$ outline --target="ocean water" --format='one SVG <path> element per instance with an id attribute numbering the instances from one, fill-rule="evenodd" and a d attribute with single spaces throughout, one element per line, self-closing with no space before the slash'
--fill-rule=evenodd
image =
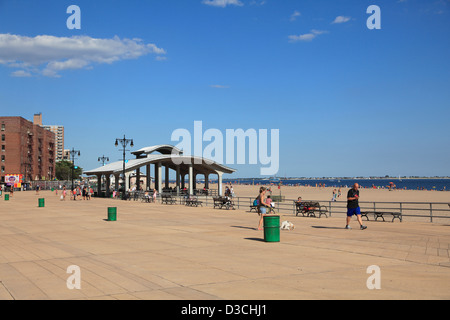
<path id="1" fill-rule="evenodd" d="M 427 190 L 450 191 L 450 179 L 404 179 L 393 178 L 389 179 L 322 179 L 288 180 L 280 179 L 281 185 L 287 185 L 314 186 L 324 185 L 327 187 L 349 187 L 356 183 L 357 183 L 364 188 L 389 188 L 390 184 L 393 183 L 397 189 L 418 190 Z M 278 181 L 265 180 L 261 179 L 223 179 L 228 184 L 238 184 L 279 185 Z"/>

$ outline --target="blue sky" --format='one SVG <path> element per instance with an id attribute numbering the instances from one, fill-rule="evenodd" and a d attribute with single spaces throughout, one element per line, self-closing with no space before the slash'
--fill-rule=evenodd
<path id="1" fill-rule="evenodd" d="M 150 145 L 169 143 L 173 130 L 180 128 L 193 129 L 194 121 L 203 121 L 203 129 L 280 129 L 280 168 L 278 176 L 294 176 L 449 175 L 450 151 L 450 89 L 450 0 L 408 1 L 240 0 L 204 1 L 200 0 L 96 1 L 71 0 L 27 1 L 0 0 L 0 115 L 31 118 L 35 112 L 42 112 L 45 124 L 65 125 L 65 147 L 81 149 L 80 165 L 86 169 L 96 169 L 98 156 L 107 155 L 112 160 L 120 160 L 121 154 L 114 146 L 115 139 L 125 135 L 134 139 L 135 149 Z M 381 8 L 381 30 L 368 30 L 366 8 L 373 3 Z M 66 25 L 68 7 L 74 4 L 81 8 L 81 30 L 69 30 Z M 229 165 L 239 170 L 233 177 L 259 176 L 259 165 Z"/>

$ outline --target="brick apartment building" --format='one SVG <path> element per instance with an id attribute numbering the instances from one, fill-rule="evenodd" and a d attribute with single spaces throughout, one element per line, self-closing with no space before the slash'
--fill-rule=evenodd
<path id="1" fill-rule="evenodd" d="M 22 174 L 24 183 L 37 180 L 53 180 L 55 176 L 56 149 L 55 142 L 55 134 L 39 125 L 29 121 L 21 117 L 0 117 L 0 134 L 1 138 L 0 143 L 1 147 L 0 152 L 0 183 L 5 183 L 5 175 L 10 174 Z"/>

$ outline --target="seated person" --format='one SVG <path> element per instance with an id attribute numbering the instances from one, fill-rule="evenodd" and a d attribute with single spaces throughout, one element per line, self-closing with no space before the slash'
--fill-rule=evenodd
<path id="1" fill-rule="evenodd" d="M 273 202 L 273 200 L 272 200 L 270 195 L 269 195 L 266 200 L 266 204 L 271 207 L 273 208 L 274 206 L 275 208 L 275 204 Z"/>

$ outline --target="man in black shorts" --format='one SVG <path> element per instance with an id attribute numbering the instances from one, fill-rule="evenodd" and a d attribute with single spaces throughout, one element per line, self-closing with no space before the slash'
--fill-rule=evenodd
<path id="1" fill-rule="evenodd" d="M 359 187 L 358 183 L 355 183 L 352 188 L 348 191 L 347 198 L 347 223 L 345 229 L 351 229 L 350 225 L 349 224 L 353 215 L 356 215 L 358 221 L 360 225 L 360 229 L 363 230 L 367 228 L 367 227 L 362 224 L 361 214 L 358 200 L 359 198 Z"/>

